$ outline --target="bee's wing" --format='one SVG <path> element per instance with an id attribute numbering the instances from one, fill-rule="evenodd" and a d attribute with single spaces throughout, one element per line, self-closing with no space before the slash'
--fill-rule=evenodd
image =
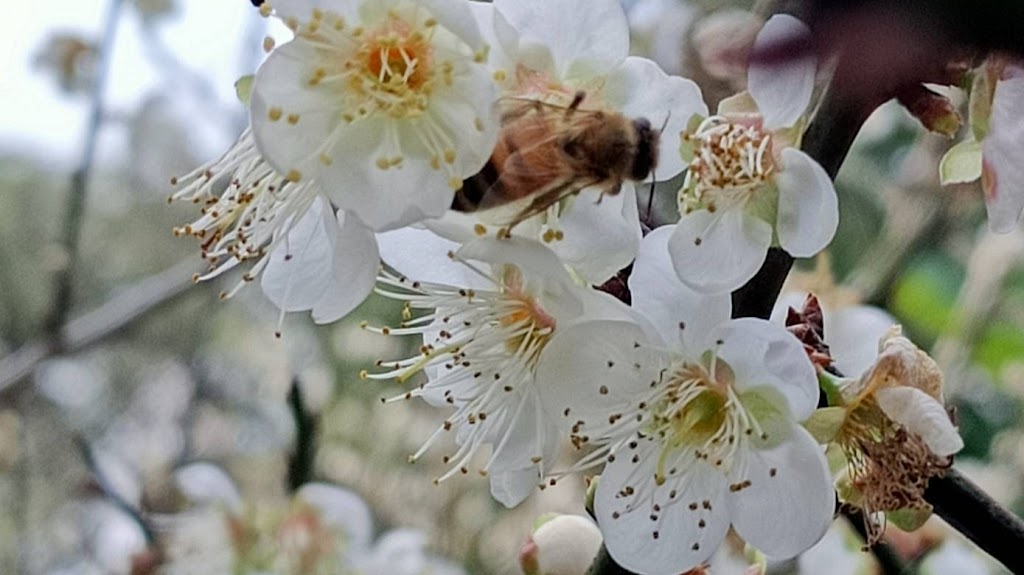
<path id="1" fill-rule="evenodd" d="M 485 181 L 473 182 L 477 190 L 478 199 L 476 206 L 482 220 L 491 224 L 512 226 L 546 209 L 563 198 L 599 182 L 591 178 L 582 178 L 576 173 L 562 149 L 562 139 L 571 122 L 566 108 L 529 100 L 504 99 L 502 103 L 502 130 L 489 167 L 477 175 Z M 572 114 L 585 114 L 575 110 Z"/>

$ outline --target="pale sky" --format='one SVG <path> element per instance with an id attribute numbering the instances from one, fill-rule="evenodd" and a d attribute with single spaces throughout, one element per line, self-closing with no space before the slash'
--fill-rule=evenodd
<path id="1" fill-rule="evenodd" d="M 53 77 L 33 69 L 32 59 L 51 31 L 75 31 L 91 37 L 100 34 L 109 0 L 38 0 L 34 2 L 10 2 L 5 11 L 6 23 L 0 41 L 0 156 L 14 152 L 51 161 L 56 169 L 66 169 L 76 163 L 80 154 L 88 109 L 85 96 L 70 97 L 60 92 Z M 264 23 L 248 0 L 177 0 L 178 13 L 159 22 L 156 27 L 167 46 L 186 67 L 209 78 L 224 106 L 236 106 L 233 84 L 238 77 L 251 71 L 243 68 L 258 61 L 259 43 L 264 34 Z M 141 38 L 143 27 L 135 10 L 127 1 L 122 10 L 107 86 L 109 109 L 113 112 L 132 112 L 145 95 L 161 87 L 161 77 L 145 54 Z M 101 162 L 110 162 L 123 155 L 124 138 L 115 127 L 104 138 L 100 156 Z"/>

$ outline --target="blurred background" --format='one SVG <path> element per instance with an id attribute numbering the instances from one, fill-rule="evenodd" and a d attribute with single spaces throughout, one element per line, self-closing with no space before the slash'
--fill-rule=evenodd
<path id="1" fill-rule="evenodd" d="M 247 124 L 246 112 L 235 96 L 234 81 L 258 67 L 266 34 L 285 42 L 289 33 L 262 18 L 247 0 L 48 0 L 5 6 L 9 23 L 0 39 L 0 413 L 0 573 L 150 573 L 147 552 L 196 527 L 184 519 L 192 503 L 175 480 L 175 471 L 193 462 L 213 463 L 231 477 L 246 507 L 288 509 L 292 488 L 312 479 L 352 489 L 372 507 L 376 532 L 407 526 L 423 533 L 429 553 L 447 557 L 470 573 L 518 574 L 516 554 L 537 516 L 546 512 L 582 513 L 583 479 L 567 479 L 510 512 L 491 500 L 484 478 L 459 476 L 436 487 L 431 479 L 444 472 L 441 447 L 413 466 L 406 462 L 444 417 L 420 402 L 381 404 L 380 398 L 401 394 L 399 386 L 360 380 L 358 373 L 378 359 L 406 357 L 418 342 L 370 335 L 358 323 L 392 324 L 401 310 L 373 297 L 343 322 L 317 327 L 303 313 L 286 318 L 278 340 L 278 313 L 254 285 L 223 302 L 218 295 L 238 282 L 237 274 L 194 286 L 190 276 L 203 268 L 196 242 L 170 232 L 198 215 L 195 205 L 167 203 L 170 179 L 220 155 Z M 1019 416 L 1024 388 L 1024 234 L 990 235 L 978 185 L 939 187 L 936 165 L 951 141 L 926 133 L 904 110 L 890 103 L 870 117 L 839 177 L 841 227 L 826 259 L 800 263 L 788 290 L 815 290 L 837 318 L 870 331 L 862 303 L 882 308 L 940 363 L 967 447 L 957 459 L 957 467 L 1015 512 L 1024 511 L 1024 421 Z M 760 24 L 749 1 L 624 0 L 633 27 L 634 51 L 700 83 L 710 105 L 742 88 L 745 74 L 725 56 L 744 52 Z M 912 536 L 890 528 L 888 538 L 909 561 L 934 574 L 942 552 L 974 568 L 949 573 L 1000 573 L 996 567 L 936 521 Z M 779 573 L 827 573 L 837 561 L 867 574 L 874 568 L 848 532 L 838 531 L 813 553 L 837 559 L 795 561 L 773 567 Z M 658 217 L 670 221 L 674 193 L 657 197 Z M 874 335 L 855 342 L 872 348 Z M 213 572 L 191 567 L 174 572 Z"/>

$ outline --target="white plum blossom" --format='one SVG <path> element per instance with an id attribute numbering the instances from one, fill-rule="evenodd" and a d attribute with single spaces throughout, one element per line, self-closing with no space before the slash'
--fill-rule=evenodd
<path id="1" fill-rule="evenodd" d="M 232 147 L 219 159 L 198 168 L 186 176 L 172 180 L 172 185 L 181 187 L 169 200 L 191 201 L 201 207 L 201 216 L 191 223 L 175 229 L 175 235 L 192 235 L 200 241 L 202 256 L 209 264 L 211 270 L 193 279 L 199 281 L 212 279 L 242 264 L 249 265 L 237 286 L 221 294 L 225 298 L 233 296 L 241 287 L 262 275 L 261 283 L 264 293 L 283 312 L 311 310 L 314 320 L 320 323 L 332 322 L 346 315 L 371 292 L 380 262 L 374 233 L 353 214 L 334 210 L 318 183 L 312 180 L 292 182 L 274 170 L 256 148 L 251 131 L 246 130 Z"/>
<path id="2" fill-rule="evenodd" d="M 1024 110 L 1024 66 L 1001 57 L 992 57 L 974 73 L 969 110 L 971 131 L 968 138 L 951 148 L 943 158 L 939 169 L 943 184 L 968 182 L 981 179 L 990 227 L 994 232 L 1005 233 L 1015 229 L 1024 208 L 1024 169 L 1020 154 L 1024 146 L 1024 124 L 1020 121 Z"/>
<path id="3" fill-rule="evenodd" d="M 276 0 L 272 11 L 296 33 L 293 40 L 274 49 L 255 75 L 251 98 L 251 123 L 257 146 L 278 172 L 293 183 L 316 179 L 338 207 L 355 214 L 374 230 L 390 229 L 444 214 L 463 179 L 477 172 L 489 157 L 497 135 L 496 88 L 485 63 L 488 49 L 465 0 Z M 269 3 L 260 8 L 269 15 Z"/>
<path id="4" fill-rule="evenodd" d="M 670 134 L 680 133 L 691 115 L 708 113 L 697 86 L 689 80 L 668 75 L 649 59 L 628 56 L 629 46 L 628 23 L 621 7 L 615 0 L 554 0 L 547 2 L 523 2 L 516 0 L 500 0 L 492 4 L 470 3 L 482 30 L 492 45 L 490 65 L 500 85 L 503 104 L 534 100 L 558 107 L 569 106 L 580 91 L 586 95 L 578 107 L 584 112 L 612 112 L 633 119 L 645 118 L 654 128 Z M 632 261 L 641 236 L 634 183 L 626 180 L 618 194 L 601 196 L 597 187 L 583 189 L 577 197 L 553 204 L 548 210 L 513 227 L 512 235 L 543 241 L 584 280 L 598 285 Z M 505 222 L 490 222 L 485 212 L 470 214 L 448 214 L 441 221 L 425 223 L 434 232 L 461 243 L 479 235 L 503 234 Z M 671 146 L 660 146 L 651 178 L 666 180 L 680 173 L 685 165 Z"/>
<path id="5" fill-rule="evenodd" d="M 942 391 L 943 377 L 936 363 L 902 334 L 900 326 L 894 326 L 879 340 L 877 360 L 858 378 L 840 379 L 825 387 L 831 406 L 817 411 L 809 425 L 819 440 L 833 444 L 837 463 L 845 463 L 845 470 L 837 479 L 841 498 L 846 502 L 864 510 L 865 526 L 871 543 L 881 537 L 884 519 L 895 521 L 903 529 L 914 530 L 930 516 L 931 506 L 923 496 L 930 479 L 944 474 L 951 462 L 951 456 L 963 448 L 964 444 L 946 410 Z"/>
<path id="6" fill-rule="evenodd" d="M 422 372 L 428 380 L 401 398 L 421 397 L 432 405 L 455 409 L 412 459 L 418 459 L 445 433 L 453 430 L 459 449 L 444 459 L 452 468 L 436 481 L 442 481 L 458 473 L 469 473 L 472 458 L 487 444 L 492 452 L 481 472 L 489 476 L 492 495 L 508 507 L 518 504 L 541 483 L 551 465 L 560 436 L 542 409 L 535 376 L 536 365 L 552 335 L 581 318 L 624 315 L 629 309 L 604 293 L 576 284 L 553 252 L 539 242 L 518 238 L 480 238 L 461 247 L 425 230 L 405 229 L 380 235 L 383 260 L 403 274 L 382 273 L 377 293 L 406 303 L 401 325 L 371 330 L 391 335 L 421 335 L 424 343 L 415 357 L 396 361 L 378 361 L 383 373 L 363 373 L 368 378 L 404 381 Z"/>
<path id="7" fill-rule="evenodd" d="M 544 406 L 555 411 L 577 446 L 599 446 L 576 467 L 606 460 L 593 505 L 611 557 L 628 570 L 653 575 L 674 575 L 702 564 L 714 554 L 731 526 L 750 544 L 774 559 L 792 557 L 812 546 L 825 532 L 833 517 L 834 489 L 822 449 L 798 423 L 812 414 L 819 398 L 815 372 L 799 341 L 781 327 L 753 318 L 729 320 L 729 295 L 700 297 L 674 278 L 668 248 L 670 230 L 661 228 L 646 236 L 642 244 L 629 281 L 635 304 L 651 326 L 625 321 L 590 321 L 570 327 L 553 337 L 537 371 L 540 380 L 559 384 L 540 386 Z"/>
<path id="8" fill-rule="evenodd" d="M 813 91 L 817 61 L 809 56 L 778 65 L 755 61 L 748 70 L 748 92 L 722 102 L 718 115 L 695 119 L 682 136 L 682 155 L 690 164 L 678 198 L 681 216 L 669 244 L 676 273 L 683 282 L 702 293 L 731 292 L 752 278 L 763 262 L 770 246 L 778 245 L 795 257 L 809 257 L 829 245 L 838 224 L 837 196 L 830 178 L 820 165 L 797 147 Z M 810 33 L 804 24 L 789 15 L 777 15 L 768 20 L 754 42 L 755 55 L 780 42 Z"/>

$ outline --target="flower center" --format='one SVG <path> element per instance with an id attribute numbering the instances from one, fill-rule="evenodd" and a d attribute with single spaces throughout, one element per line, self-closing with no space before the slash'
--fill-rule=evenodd
<path id="1" fill-rule="evenodd" d="M 772 135 L 763 131 L 758 125 L 731 121 L 722 116 L 713 116 L 704 120 L 693 133 L 683 133 L 683 149 L 692 149 L 692 156 L 680 196 L 680 204 L 687 212 L 701 207 L 713 211 L 722 206 L 746 202 L 754 191 L 772 177 L 776 169 L 771 153 Z"/>
<path id="2" fill-rule="evenodd" d="M 314 11 L 312 20 L 306 26 L 296 28 L 298 32 L 321 51 L 320 63 L 307 78 L 309 87 L 322 86 L 337 90 L 341 103 L 339 107 L 342 119 L 348 123 L 380 113 L 395 118 L 420 117 L 427 108 L 435 82 L 451 83 L 454 67 L 451 61 L 435 61 L 434 41 L 438 28 L 436 20 L 424 16 L 422 10 L 403 5 L 389 11 L 383 23 L 371 30 L 361 27 L 350 27 L 342 17 L 328 12 Z"/>
<path id="3" fill-rule="evenodd" d="M 744 407 L 732 386 L 734 375 L 728 364 L 718 358 L 710 358 L 706 365 L 684 362 L 674 373 L 652 419 L 647 433 L 665 438 L 664 447 L 659 459 L 655 480 L 658 484 L 664 483 L 666 475 L 675 475 L 677 470 L 688 467 L 696 461 L 703 460 L 718 468 L 728 471 L 736 453 L 749 436 L 756 434 L 763 439 L 766 435 L 756 419 Z M 671 469 L 666 469 L 672 461 Z"/>

